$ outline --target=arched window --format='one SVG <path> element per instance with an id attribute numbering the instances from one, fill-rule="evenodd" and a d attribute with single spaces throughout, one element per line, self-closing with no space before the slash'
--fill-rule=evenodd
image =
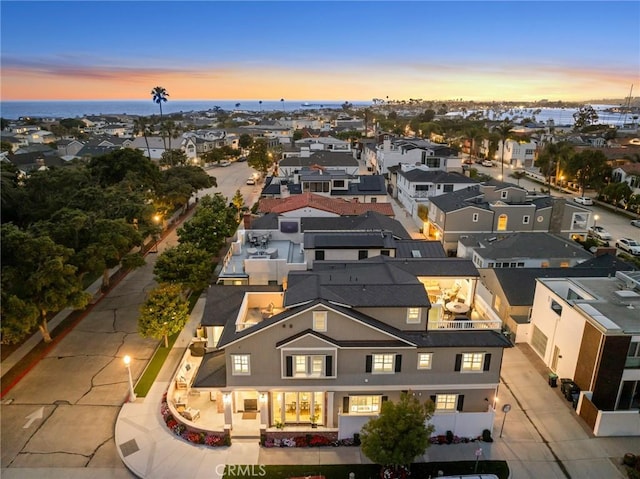
<path id="1" fill-rule="evenodd" d="M 508 218 L 506 214 L 502 214 L 498 216 L 497 230 L 500 231 L 505 231 L 507 228 L 507 222 Z"/>

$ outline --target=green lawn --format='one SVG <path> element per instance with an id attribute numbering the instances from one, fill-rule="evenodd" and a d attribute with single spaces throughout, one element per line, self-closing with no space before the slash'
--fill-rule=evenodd
<path id="1" fill-rule="evenodd" d="M 271 479 L 285 479 L 291 477 L 301 477 L 317 475 L 323 476 L 327 479 L 348 479 L 349 473 L 354 472 L 356 479 L 379 479 L 380 465 L 307 465 L 285 466 L 251 465 L 237 466 L 226 466 L 223 479 L 246 479 L 258 477 L 265 477 Z M 474 471 L 476 461 L 458 461 L 454 462 L 413 463 L 411 467 L 411 478 L 425 479 L 429 477 L 437 477 L 440 470 L 446 475 L 481 474 L 495 474 L 501 479 L 509 479 L 509 470 L 506 461 L 479 461 L 477 471 Z M 292 455 L 296 454 L 292 450 Z"/>

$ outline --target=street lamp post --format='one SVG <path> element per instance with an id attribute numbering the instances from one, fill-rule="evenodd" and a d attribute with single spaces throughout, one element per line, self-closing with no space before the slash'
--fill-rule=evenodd
<path id="1" fill-rule="evenodd" d="M 507 414 L 510 410 L 511 409 L 511 405 L 509 404 L 504 404 L 502 408 L 502 411 L 504 414 L 502 423 L 499 437 L 502 438 L 502 435 Z"/>
<path id="2" fill-rule="evenodd" d="M 123 359 L 123 360 L 128 372 L 129 390 L 129 402 L 135 402 L 136 398 L 136 395 L 134 390 L 132 378 L 131 371 L 130 367 L 131 359 L 129 355 L 126 355 Z"/>
<path id="3" fill-rule="evenodd" d="M 594 222 L 593 224 L 594 230 L 597 224 L 597 221 L 599 218 L 598 214 L 594 215 Z"/>

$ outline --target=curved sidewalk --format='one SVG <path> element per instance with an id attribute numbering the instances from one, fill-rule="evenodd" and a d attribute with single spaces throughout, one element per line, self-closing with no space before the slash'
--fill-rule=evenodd
<path id="1" fill-rule="evenodd" d="M 446 461 L 475 460 L 477 448 L 482 448 L 480 460 L 507 460 L 513 479 L 568 479 L 607 479 L 625 478 L 618 462 L 627 451 L 637 453 L 640 449 L 640 437 L 594 438 L 558 390 L 548 387 L 544 365 L 534 356 L 528 346 L 518 346 L 505 350 L 500 388 L 500 400 L 494 426 L 494 443 L 481 442 L 453 445 L 431 445 L 421 459 L 425 461 Z M 177 341 L 148 396 L 123 406 L 116 422 L 115 435 L 116 446 L 125 465 L 138 477 L 158 479 L 180 477 L 215 479 L 221 478 L 226 464 L 254 466 L 276 464 L 316 465 L 370 463 L 358 447 L 320 448 L 262 448 L 254 440 L 233 439 L 230 447 L 214 448 L 188 443 L 169 431 L 160 415 L 161 399 L 200 319 L 205 302 L 202 297 L 196 305 L 190 321 Z M 500 404 L 510 403 L 512 407 L 507 418 L 501 411 Z"/>

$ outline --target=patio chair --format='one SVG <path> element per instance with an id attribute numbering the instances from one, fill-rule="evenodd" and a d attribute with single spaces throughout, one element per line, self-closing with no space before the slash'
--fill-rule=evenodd
<path id="1" fill-rule="evenodd" d="M 265 308 L 261 309 L 261 314 L 264 320 L 265 319 L 271 317 L 273 314 L 274 309 L 274 305 L 275 304 L 271 303 Z"/>

